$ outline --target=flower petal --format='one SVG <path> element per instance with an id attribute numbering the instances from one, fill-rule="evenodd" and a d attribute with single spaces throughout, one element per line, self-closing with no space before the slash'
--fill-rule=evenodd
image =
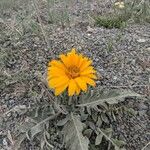
<path id="1" fill-rule="evenodd" d="M 79 86 L 77 84 L 76 93 L 78 96 L 81 90 Z"/>
<path id="2" fill-rule="evenodd" d="M 87 77 L 81 77 L 82 79 L 83 80 L 87 83 L 92 86 L 95 86 L 96 85 L 95 81 Z"/>
<path id="3" fill-rule="evenodd" d="M 65 84 L 55 88 L 55 94 L 56 96 L 61 94 L 67 87 L 68 86 L 68 82 Z"/>
<path id="4" fill-rule="evenodd" d="M 48 81 L 48 83 L 51 88 L 55 88 L 60 86 L 69 82 L 69 78 L 66 76 L 63 76 L 59 77 L 53 78 Z"/>
<path id="5" fill-rule="evenodd" d="M 97 79 L 97 76 L 94 74 L 87 74 L 86 76 L 93 79 Z"/>
<path id="6" fill-rule="evenodd" d="M 49 62 L 49 65 L 52 66 L 57 67 L 61 69 L 66 69 L 63 63 L 59 61 L 55 60 L 51 60 L 53 61 Z"/>
<path id="7" fill-rule="evenodd" d="M 85 75 L 95 73 L 97 72 L 92 68 L 94 67 L 89 67 L 87 68 L 79 74 L 81 75 Z"/>
<path id="8" fill-rule="evenodd" d="M 69 57 L 62 54 L 62 55 L 59 56 L 62 62 L 63 62 L 66 67 L 69 67 L 69 61 L 70 63 Z"/>
<path id="9" fill-rule="evenodd" d="M 71 79 L 69 83 L 68 92 L 69 97 L 70 96 L 74 95 L 75 92 L 77 88 L 76 81 L 75 83 L 74 79 Z"/>
<path id="10" fill-rule="evenodd" d="M 92 62 L 91 60 L 86 61 L 88 60 L 84 61 L 80 67 L 80 71 L 82 71 L 88 67 L 89 67 L 90 64 L 91 66 Z"/>
<path id="11" fill-rule="evenodd" d="M 76 54 L 76 50 L 77 49 L 73 48 L 70 53 L 67 54 L 68 59 L 69 61 L 69 65 L 72 66 L 78 66 L 79 58 L 78 54 Z"/>
<path id="12" fill-rule="evenodd" d="M 79 58 L 78 63 L 78 67 L 80 67 L 81 66 L 83 61 L 84 61 L 82 54 L 81 54 L 79 55 L 78 56 L 78 60 Z"/>
<path id="13" fill-rule="evenodd" d="M 75 78 L 75 80 L 78 85 L 83 91 L 87 91 L 87 86 L 86 82 L 79 77 L 77 78 Z"/>
<path id="14" fill-rule="evenodd" d="M 65 75 L 65 70 L 58 68 L 54 66 L 55 67 L 49 67 L 48 70 L 48 74 L 55 75 L 59 74 L 60 75 Z"/>
<path id="15" fill-rule="evenodd" d="M 68 55 L 72 55 L 76 54 L 76 50 L 77 49 L 73 48 L 72 47 L 71 52 L 68 53 Z"/>

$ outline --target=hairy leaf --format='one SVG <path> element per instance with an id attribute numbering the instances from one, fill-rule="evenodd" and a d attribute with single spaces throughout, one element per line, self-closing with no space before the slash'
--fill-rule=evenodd
<path id="1" fill-rule="evenodd" d="M 44 130 L 44 125 L 46 125 L 49 121 L 49 120 L 53 119 L 54 116 L 49 116 L 51 117 L 48 117 L 45 119 L 39 122 L 34 126 L 31 128 L 30 129 L 28 132 L 28 134 L 31 139 L 35 137 L 34 136 Z M 57 114 L 56 115 L 57 117 Z"/>
<path id="2" fill-rule="evenodd" d="M 98 145 L 102 142 L 103 134 L 98 134 L 95 140 L 95 145 Z"/>
<path id="3" fill-rule="evenodd" d="M 139 97 L 140 95 L 131 91 L 127 90 L 121 91 L 123 90 L 108 90 L 110 91 L 106 90 L 102 89 L 103 90 L 99 89 L 94 89 L 96 90 L 90 91 L 86 94 L 81 97 L 81 104 L 77 105 L 79 106 L 82 107 L 84 106 L 89 107 L 94 107 L 98 105 L 103 104 L 105 102 L 109 103 L 110 104 L 115 104 L 119 102 L 119 101 L 123 101 L 125 98 L 130 97 Z"/>
<path id="4" fill-rule="evenodd" d="M 106 128 L 105 130 L 103 129 L 97 128 L 101 135 L 102 134 L 105 138 L 105 139 L 109 141 L 109 143 L 110 141 L 113 146 L 114 146 L 115 150 L 121 150 L 120 147 L 124 146 L 126 143 L 125 142 L 121 140 L 113 139 L 111 137 L 112 129 L 110 128 Z"/>
<path id="5" fill-rule="evenodd" d="M 84 127 L 83 128 L 84 124 L 80 121 L 80 118 L 79 117 L 74 115 L 71 112 L 70 120 L 68 121 L 63 129 L 64 135 L 64 139 L 66 144 L 67 150 L 88 150 L 88 147 L 89 141 L 87 137 L 83 136 L 82 132 Z"/>
<path id="6" fill-rule="evenodd" d="M 67 122 L 69 119 L 69 117 L 67 115 L 65 118 L 57 122 L 57 126 L 64 126 Z"/>
<path id="7" fill-rule="evenodd" d="M 86 137 L 90 138 L 93 131 L 92 129 L 86 129 L 83 134 L 87 136 Z"/>
<path id="8" fill-rule="evenodd" d="M 119 147 L 121 147 L 125 145 L 126 143 L 124 141 L 116 139 L 112 139 L 113 142 Z"/>

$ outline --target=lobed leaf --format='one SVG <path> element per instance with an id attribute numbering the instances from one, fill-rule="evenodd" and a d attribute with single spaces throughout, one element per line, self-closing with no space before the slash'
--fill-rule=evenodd
<path id="1" fill-rule="evenodd" d="M 65 125 L 63 129 L 64 135 L 64 140 L 66 144 L 67 150 L 88 150 L 89 141 L 87 137 L 83 136 L 82 132 L 84 127 L 84 124 L 80 121 L 79 116 L 76 116 L 71 113 L 70 118 L 70 119 Z"/>
<path id="2" fill-rule="evenodd" d="M 103 104 L 105 102 L 107 102 L 109 104 L 116 104 L 121 101 L 123 101 L 126 99 L 124 98 L 131 97 L 139 97 L 140 95 L 134 92 L 127 90 L 108 90 L 100 89 L 97 89 L 93 90 L 92 92 L 92 90 L 87 93 L 88 94 L 82 95 L 81 100 L 81 104 L 80 104 L 76 106 L 82 107 L 86 106 L 87 107 L 94 107 L 98 105 Z"/>

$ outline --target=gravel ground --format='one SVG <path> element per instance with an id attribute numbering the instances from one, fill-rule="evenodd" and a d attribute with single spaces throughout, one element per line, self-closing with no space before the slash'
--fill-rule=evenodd
<path id="1" fill-rule="evenodd" d="M 41 88 L 37 76 L 38 73 L 45 74 L 48 61 L 57 57 L 60 53 L 69 51 L 73 46 L 80 52 L 91 58 L 95 67 L 102 77 L 102 80 L 96 82 L 97 84 L 105 87 L 131 89 L 138 93 L 142 94 L 145 98 L 144 100 L 128 100 L 122 104 L 139 112 L 135 117 L 123 116 L 119 116 L 113 126 L 115 132 L 114 136 L 121 137 L 127 143 L 126 150 L 141 150 L 150 140 L 150 126 L 149 128 L 150 120 L 150 84 L 149 86 L 150 78 L 150 24 L 141 25 L 135 24 L 129 25 L 123 29 L 106 29 L 102 27 L 96 27 L 85 17 L 87 19 L 80 21 L 86 13 L 92 10 L 99 14 L 106 13 L 107 9 L 110 10 L 110 4 L 108 0 L 104 3 L 100 3 L 99 7 L 101 11 L 96 11 L 98 6 L 96 3 L 91 1 L 86 4 L 77 3 L 72 9 L 71 15 L 74 20 L 72 24 L 68 27 L 63 28 L 58 25 L 51 25 L 50 27 L 46 19 L 45 23 L 47 36 L 47 44 L 44 42 L 42 34 L 34 34 L 29 32 L 19 38 L 15 35 L 3 34 L 0 35 L 1 58 L 2 58 L 1 64 L 0 83 L 0 114 L 7 112 L 15 106 L 20 105 L 24 105 L 28 106 L 34 104 L 36 100 L 41 93 Z M 9 139 L 8 134 L 11 130 L 12 136 L 16 126 L 16 122 L 21 122 L 25 117 L 12 112 L 6 114 L 2 124 L 0 124 L 0 150 L 9 150 L 10 138 Z M 7 28 L 1 23 L 0 28 L 1 34 Z M 45 4 L 42 4 L 40 10 L 44 13 Z M 26 149 L 32 149 L 32 147 L 28 144 Z M 47 99 L 47 97 L 43 95 L 40 99 Z M 49 47 L 46 47 L 48 43 Z"/>

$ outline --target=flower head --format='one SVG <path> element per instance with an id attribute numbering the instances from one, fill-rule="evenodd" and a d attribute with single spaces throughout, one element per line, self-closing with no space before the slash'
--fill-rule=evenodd
<path id="1" fill-rule="evenodd" d="M 49 87 L 54 89 L 55 91 L 55 95 L 59 95 L 60 94 L 67 89 L 68 89 L 68 95 L 71 96 L 75 94 L 78 96 L 82 89 L 82 91 L 87 91 L 87 84 L 92 85 L 90 86 L 95 86 L 95 82 L 94 79 L 96 79 L 96 75 L 95 74 L 96 72 L 92 66 L 91 67 L 92 61 L 88 58 L 86 57 L 81 54 L 77 54 L 75 48 L 74 48 L 66 55 L 63 54 L 59 56 L 60 60 L 52 60 L 48 65 L 48 74 L 47 78 Z"/>
<path id="2" fill-rule="evenodd" d="M 124 4 L 124 2 L 119 1 L 121 2 L 117 2 L 116 1 L 115 6 L 121 9 L 125 7 Z"/>

